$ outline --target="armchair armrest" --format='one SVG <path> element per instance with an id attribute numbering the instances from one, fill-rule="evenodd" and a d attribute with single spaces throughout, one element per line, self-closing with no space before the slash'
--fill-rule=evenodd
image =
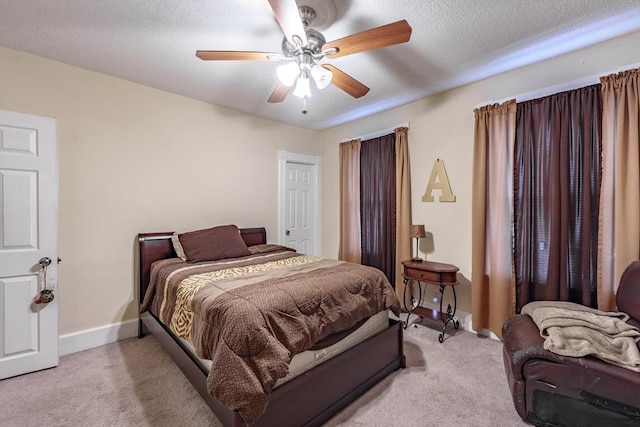
<path id="1" fill-rule="evenodd" d="M 564 356 L 557 355 L 548 351 L 543 348 L 544 341 L 537 326 L 529 315 L 521 314 L 517 314 L 509 317 L 504 323 L 502 333 L 505 356 L 505 360 L 511 364 L 511 371 L 517 380 L 523 380 L 523 366 L 529 360 L 534 358 L 555 361 L 561 363 L 565 360 Z"/>

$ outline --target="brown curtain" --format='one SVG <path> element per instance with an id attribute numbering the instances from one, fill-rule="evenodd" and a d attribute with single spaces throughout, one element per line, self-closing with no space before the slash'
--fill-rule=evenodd
<path id="1" fill-rule="evenodd" d="M 340 144 L 339 151 L 340 185 L 340 238 L 338 254 L 338 259 L 346 261 L 361 264 L 361 244 L 360 237 L 361 233 L 360 220 L 360 151 L 361 141 L 357 139 Z"/>
<path id="2" fill-rule="evenodd" d="M 395 129 L 395 151 L 396 173 L 395 183 L 396 187 L 395 193 L 396 197 L 396 262 L 395 269 L 396 273 L 395 284 L 395 288 L 398 296 L 402 301 L 404 290 L 404 286 L 401 274 L 403 270 L 401 262 L 411 258 L 411 240 L 410 236 L 411 218 L 411 195 L 409 162 L 408 143 L 408 127 L 400 127 Z"/>
<path id="3" fill-rule="evenodd" d="M 600 201 L 600 222 L 598 280 L 598 306 L 600 310 L 610 311 L 616 308 L 615 297 L 621 274 L 631 262 L 640 258 L 640 138 L 639 129 L 640 125 L 639 68 L 626 71 L 601 78 L 603 107 L 602 140 L 603 169 L 602 174 L 602 195 Z"/>
<path id="4" fill-rule="evenodd" d="M 601 93 L 599 84 L 517 104 L 514 173 L 514 265 L 516 285 L 516 307 L 518 312 L 527 302 L 541 300 L 570 301 L 593 307 L 596 303 L 596 290 L 598 217 L 600 186 Z"/>
<path id="5" fill-rule="evenodd" d="M 395 134 L 391 134 L 361 142 L 360 154 L 360 204 L 361 226 L 361 259 L 362 264 L 375 267 L 384 272 L 391 284 L 395 284 L 396 242 L 396 195 Z"/>
<path id="6" fill-rule="evenodd" d="M 515 310 L 515 293 L 512 275 L 512 244 L 511 239 L 512 203 L 512 150 L 514 140 L 516 104 L 514 99 L 500 105 L 496 104 L 483 107 L 475 110 L 472 216 L 472 326 L 474 330 L 488 329 L 500 337 L 504 320 Z"/>

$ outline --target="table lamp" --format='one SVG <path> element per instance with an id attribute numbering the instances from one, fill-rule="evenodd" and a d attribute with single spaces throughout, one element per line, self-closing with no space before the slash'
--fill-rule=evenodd
<path id="1" fill-rule="evenodd" d="M 416 255 L 410 261 L 417 262 L 421 262 L 424 260 L 419 257 L 419 252 L 418 247 L 420 238 L 425 238 L 426 236 L 425 225 L 412 225 L 410 231 L 411 238 L 416 238 Z"/>

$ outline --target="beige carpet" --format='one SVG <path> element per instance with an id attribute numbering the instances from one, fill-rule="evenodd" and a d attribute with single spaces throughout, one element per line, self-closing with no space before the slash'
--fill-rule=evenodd
<path id="1" fill-rule="evenodd" d="M 0 427 L 55 426 L 221 426 L 200 397 L 151 335 L 141 339 L 131 339 L 62 357 L 57 368 L 0 381 Z M 513 408 L 503 368 L 500 342 L 460 330 L 440 344 L 437 339 L 438 331 L 419 325 L 405 330 L 405 351 L 408 368 L 394 372 L 328 422 L 328 426 L 514 426 L 525 426 Z"/>

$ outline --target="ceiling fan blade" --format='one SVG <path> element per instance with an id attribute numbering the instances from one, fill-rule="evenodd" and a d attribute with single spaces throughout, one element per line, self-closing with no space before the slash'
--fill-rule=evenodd
<path id="1" fill-rule="evenodd" d="M 301 46 L 307 46 L 307 39 L 306 34 L 297 5 L 295 0 L 269 0 L 269 3 L 280 26 L 286 37 L 289 42 L 296 46 L 301 42 Z M 299 38 L 299 43 L 296 43 L 296 37 Z"/>
<path id="2" fill-rule="evenodd" d="M 409 41 L 412 30 L 406 20 L 402 20 L 396 22 L 368 30 L 326 43 L 323 47 L 323 51 L 333 48 L 337 48 L 338 52 L 334 54 L 329 54 L 329 58 L 336 58 L 356 53 L 404 43 Z"/>
<path id="3" fill-rule="evenodd" d="M 361 97 L 367 94 L 370 89 L 366 86 L 347 74 L 335 67 L 329 64 L 322 64 L 322 67 L 331 71 L 333 75 L 331 83 L 355 98 Z"/>
<path id="4" fill-rule="evenodd" d="M 269 52 L 241 51 L 213 51 L 199 50 L 195 52 L 197 57 L 203 60 L 255 60 L 253 61 L 262 60 L 279 60 L 285 58 L 281 54 Z"/>
<path id="5" fill-rule="evenodd" d="M 290 87 L 278 82 L 278 86 L 275 89 L 271 95 L 268 100 L 269 103 L 279 103 L 284 101 L 289 94 L 293 90 L 293 86 Z"/>

